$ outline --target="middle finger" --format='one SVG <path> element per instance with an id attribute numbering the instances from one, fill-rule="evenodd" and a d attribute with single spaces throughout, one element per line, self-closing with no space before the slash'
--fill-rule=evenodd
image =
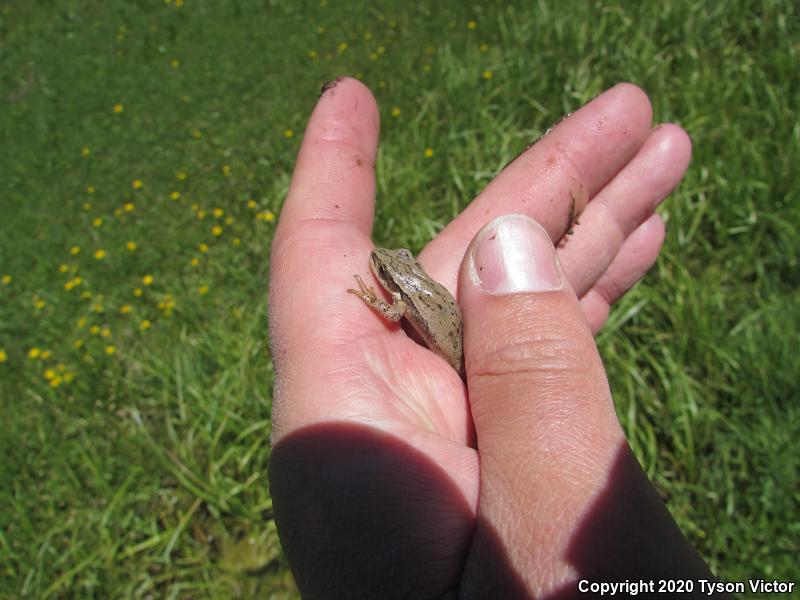
<path id="1" fill-rule="evenodd" d="M 560 237 L 567 224 L 573 199 L 576 212 L 580 212 L 592 196 L 598 191 L 632 158 L 648 136 L 653 110 L 644 91 L 631 84 L 619 84 L 604 93 L 561 122 L 547 135 L 521 154 L 488 185 L 475 200 L 426 247 L 419 257 L 430 274 L 451 290 L 455 290 L 457 275 L 462 256 L 475 233 L 490 220 L 500 215 L 514 212 L 528 215 L 544 226 L 554 240 Z"/>

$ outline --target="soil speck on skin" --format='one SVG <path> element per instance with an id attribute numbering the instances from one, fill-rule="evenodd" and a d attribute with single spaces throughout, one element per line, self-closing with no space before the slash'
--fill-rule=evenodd
<path id="1" fill-rule="evenodd" d="M 331 89 L 336 87 L 343 78 L 343 76 L 340 76 L 332 80 L 324 83 L 321 88 L 320 93 L 320 97 L 327 91 Z"/>
<path id="2" fill-rule="evenodd" d="M 363 166 L 363 160 L 360 158 L 359 157 L 356 161 L 356 162 L 359 167 Z"/>

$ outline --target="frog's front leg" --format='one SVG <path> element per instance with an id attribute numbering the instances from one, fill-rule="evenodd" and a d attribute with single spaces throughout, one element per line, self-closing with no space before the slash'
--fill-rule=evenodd
<path id="1" fill-rule="evenodd" d="M 407 306 L 405 302 L 401 299 L 400 293 L 392 292 L 393 304 L 388 303 L 376 295 L 374 288 L 366 286 L 358 274 L 355 277 L 359 286 L 359 290 L 349 289 L 347 291 L 359 297 L 362 301 L 380 314 L 386 319 L 393 322 L 399 321 L 405 314 Z"/>

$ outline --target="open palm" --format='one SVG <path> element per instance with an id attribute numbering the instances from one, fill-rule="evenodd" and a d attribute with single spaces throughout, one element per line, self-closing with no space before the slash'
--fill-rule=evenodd
<path id="1" fill-rule="evenodd" d="M 363 597 L 445 597 L 456 592 L 478 513 L 480 463 L 466 385 L 445 361 L 408 337 L 400 325 L 387 323 L 347 292 L 356 273 L 379 289 L 368 270 L 375 197 L 374 164 L 380 125 L 373 95 L 355 79 L 342 79 L 323 93 L 307 129 L 271 251 L 270 334 L 277 375 L 273 415 L 273 454 L 270 479 L 281 539 L 302 592 L 309 597 L 359 597 L 352 589 L 364 590 Z M 525 213 L 543 225 L 555 242 L 563 237 L 577 212 L 581 223 L 559 250 L 559 259 L 593 332 L 601 328 L 611 305 L 647 271 L 658 255 L 663 238 L 663 223 L 653 211 L 679 181 L 689 161 L 690 145 L 685 133 L 673 124 L 651 129 L 651 105 L 637 87 L 624 84 L 614 87 L 566 119 L 504 169 L 467 208 L 424 248 L 418 258 L 430 275 L 457 296 L 457 278 L 464 252 L 476 232 L 491 219 L 507 213 Z"/>

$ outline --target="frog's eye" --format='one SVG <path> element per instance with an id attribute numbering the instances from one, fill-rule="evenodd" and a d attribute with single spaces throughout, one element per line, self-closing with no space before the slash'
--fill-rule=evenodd
<path id="1" fill-rule="evenodd" d="M 412 259 L 412 255 L 410 251 L 404 248 L 402 248 L 398 250 L 398 256 L 403 259 L 409 260 Z"/>

